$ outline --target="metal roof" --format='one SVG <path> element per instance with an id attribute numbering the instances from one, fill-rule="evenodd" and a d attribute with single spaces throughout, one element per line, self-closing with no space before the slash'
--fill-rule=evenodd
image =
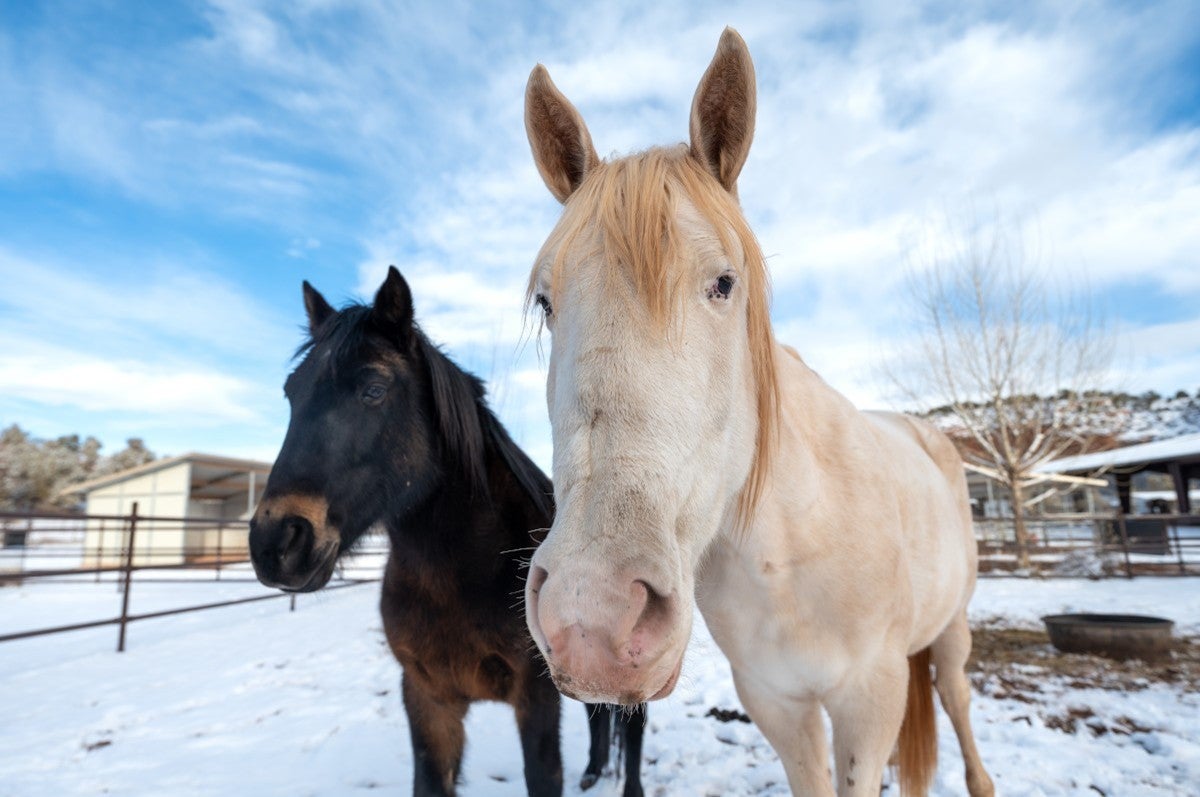
<path id="1" fill-rule="evenodd" d="M 193 452 L 178 456 L 163 458 L 135 467 L 72 485 L 62 492 L 66 494 L 86 493 L 127 480 L 185 463 L 193 464 L 193 489 L 195 497 L 221 497 L 226 491 L 220 489 L 221 483 L 250 472 L 267 475 L 271 468 L 271 463 Z M 210 494 L 195 494 L 197 485 Z"/>
<path id="2" fill-rule="evenodd" d="M 1141 466 L 1176 461 L 1191 461 L 1200 462 L 1200 432 L 1168 439 L 1127 446 L 1106 451 L 1065 457 L 1045 464 L 1037 471 L 1047 473 L 1082 473 Z"/>

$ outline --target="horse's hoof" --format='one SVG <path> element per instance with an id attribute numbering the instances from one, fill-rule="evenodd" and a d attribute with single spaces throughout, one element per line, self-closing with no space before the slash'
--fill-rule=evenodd
<path id="1" fill-rule="evenodd" d="M 586 791 L 596 784 L 599 779 L 599 774 L 589 772 L 585 772 L 580 781 L 580 789 Z"/>
<path id="2" fill-rule="evenodd" d="M 629 783 L 627 782 L 623 792 L 623 797 L 645 797 L 640 783 Z"/>

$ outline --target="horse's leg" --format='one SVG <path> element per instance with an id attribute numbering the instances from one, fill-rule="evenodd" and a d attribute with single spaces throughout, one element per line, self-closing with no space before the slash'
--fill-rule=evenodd
<path id="1" fill-rule="evenodd" d="M 907 701 L 908 664 L 904 656 L 898 655 L 878 661 L 874 667 L 841 684 L 826 697 L 825 705 L 830 715 L 833 732 L 837 793 L 840 797 L 879 797 L 884 769 L 899 735 Z"/>
<path id="2" fill-rule="evenodd" d="M 580 783 L 581 790 L 588 790 L 598 781 L 609 758 L 610 752 L 614 707 L 606 704 L 585 704 L 583 708 L 587 711 L 590 740 L 589 757 L 588 763 Z"/>
<path id="3" fill-rule="evenodd" d="M 831 797 L 835 794 L 830 776 L 827 740 L 819 704 L 815 699 L 801 700 L 783 697 L 759 686 L 748 679 L 739 677 L 735 670 L 734 681 L 739 698 L 752 719 L 767 739 L 783 764 L 792 794 L 816 797 Z"/>
<path id="4" fill-rule="evenodd" d="M 950 718 L 959 742 L 965 765 L 967 787 L 971 797 L 992 797 L 994 790 L 992 781 L 985 770 L 975 743 L 969 716 L 970 687 L 964 668 L 971 649 L 971 635 L 965 611 L 950 624 L 934 642 L 931 649 L 936 675 L 935 685 L 943 706 Z"/>
<path id="5" fill-rule="evenodd" d="M 414 781 L 413 791 L 414 797 L 453 797 L 459 775 L 465 742 L 463 723 L 469 705 L 467 701 L 444 702 L 436 700 L 426 693 L 405 674 L 402 678 L 402 695 L 409 723 L 413 752 Z"/>
<path id="6" fill-rule="evenodd" d="M 627 712 L 618 713 L 619 733 L 623 735 L 623 742 L 625 778 L 623 797 L 644 797 L 640 777 L 640 770 L 644 732 L 647 719 L 647 705 L 643 702 L 633 707 Z"/>
<path id="7" fill-rule="evenodd" d="M 560 797 L 563 786 L 563 772 L 560 745 L 560 696 L 548 677 L 533 676 L 528 681 L 523 693 L 518 695 L 515 710 L 524 761 L 524 775 L 529 797 Z"/>

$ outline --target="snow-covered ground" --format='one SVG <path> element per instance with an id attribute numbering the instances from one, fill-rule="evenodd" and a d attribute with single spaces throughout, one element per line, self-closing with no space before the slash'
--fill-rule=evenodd
<path id="1" fill-rule="evenodd" d="M 411 760 L 406 723 L 397 692 L 399 669 L 384 645 L 376 608 L 378 586 L 366 585 L 303 597 L 292 614 L 285 599 L 146 621 L 131 626 L 129 650 L 113 653 L 114 629 L 106 628 L 0 644 L 0 796 L 27 797 L 82 795 L 341 795 L 376 789 L 399 795 L 410 790 Z M 1153 682 L 1131 692 L 1069 687 L 1066 680 L 1050 677 L 1035 696 L 1017 700 L 990 689 L 974 698 L 974 719 L 983 755 L 1002 795 L 1195 795 L 1200 792 L 1200 695 Z M 782 767 L 754 726 L 706 717 L 711 708 L 739 709 L 727 666 L 700 622 L 676 694 L 651 706 L 643 769 L 648 795 L 787 795 Z M 972 619 L 1036 627 L 1039 615 L 1067 610 L 1142 612 L 1171 616 L 1182 633 L 1200 633 L 1200 579 L 982 580 L 972 610 Z M 508 707 L 479 704 L 469 715 L 464 795 L 523 795 L 518 743 Z M 113 584 L 77 584 L 0 588 L 0 617 L 12 628 L 14 615 L 36 612 L 41 620 L 102 603 L 101 616 L 114 599 Z M 570 795 L 574 795 L 586 755 L 585 710 L 566 700 L 563 749 Z M 147 606 L 173 598 L 189 604 L 220 598 L 234 586 L 187 584 L 136 584 Z M 961 761 L 948 720 L 940 716 L 940 765 L 933 794 L 962 795 Z M 1063 731 L 1053 720 L 1074 710 L 1098 728 L 1129 728 L 1130 732 Z M 615 779 L 606 779 L 588 793 L 607 797 L 621 793 Z"/>

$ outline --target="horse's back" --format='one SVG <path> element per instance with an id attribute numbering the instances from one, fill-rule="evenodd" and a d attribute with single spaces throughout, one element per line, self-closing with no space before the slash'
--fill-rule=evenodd
<path id="1" fill-rule="evenodd" d="M 953 615 L 964 608 L 973 591 L 977 566 L 977 555 L 963 462 L 954 445 L 945 434 L 923 420 L 902 413 L 870 411 L 862 413 L 881 436 L 881 444 L 895 463 L 893 471 L 898 474 L 897 494 L 901 504 L 902 533 L 906 540 L 915 605 L 918 609 L 916 637 L 923 639 L 940 630 L 940 617 Z"/>

